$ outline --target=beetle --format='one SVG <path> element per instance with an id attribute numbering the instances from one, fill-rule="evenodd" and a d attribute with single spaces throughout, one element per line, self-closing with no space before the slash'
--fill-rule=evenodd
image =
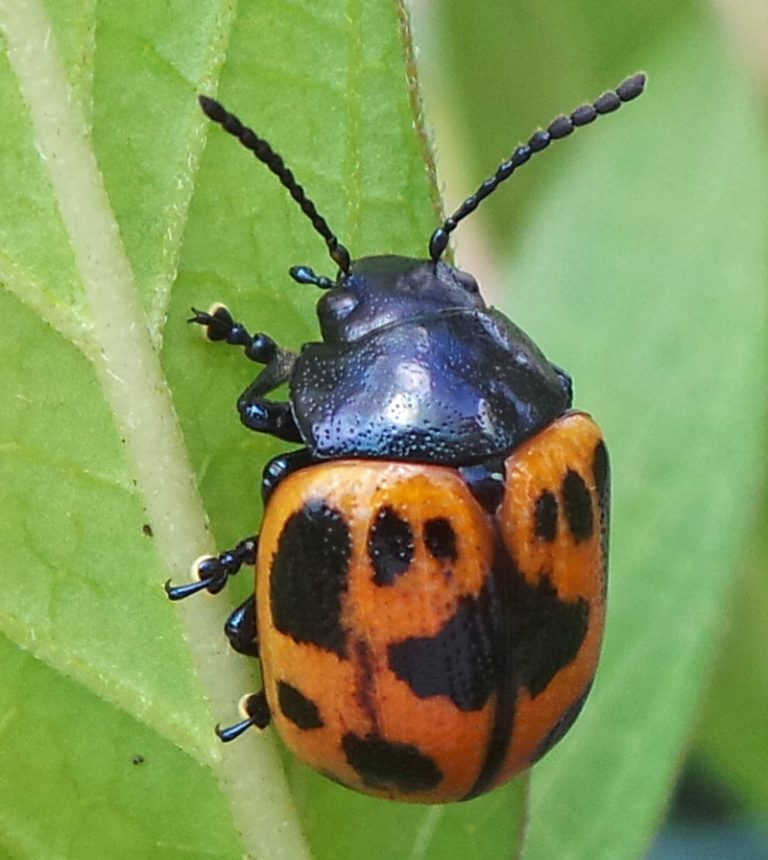
<path id="1" fill-rule="evenodd" d="M 224 306 L 194 312 L 190 322 L 202 326 L 209 339 L 237 346 L 263 368 L 237 402 L 244 426 L 301 446 L 270 461 L 263 471 L 264 516 L 260 532 L 227 551 L 195 562 L 195 581 L 165 588 L 174 601 L 203 590 L 215 594 L 244 566 L 256 565 L 256 590 L 230 617 L 224 630 L 235 650 L 260 660 L 264 688 L 245 700 L 246 719 L 217 732 L 225 742 L 272 721 L 289 749 L 314 768 L 345 786 L 380 797 L 430 803 L 470 799 L 504 783 L 539 759 L 566 733 L 583 706 L 596 671 L 604 623 L 609 511 L 609 463 L 603 435 L 589 414 L 572 409 L 572 381 L 505 315 L 485 304 L 475 278 L 443 260 L 450 235 L 460 222 L 535 153 L 642 94 L 646 76 L 639 74 L 531 135 L 432 235 L 426 260 L 386 255 L 353 260 L 280 156 L 259 136 L 212 98 L 199 97 L 203 111 L 275 173 L 325 242 L 339 273 L 331 280 L 302 265 L 289 270 L 293 280 L 324 291 L 316 306 L 322 339 L 293 354 L 264 333 L 251 334 Z M 272 401 L 265 395 L 287 382 L 288 400 Z"/>

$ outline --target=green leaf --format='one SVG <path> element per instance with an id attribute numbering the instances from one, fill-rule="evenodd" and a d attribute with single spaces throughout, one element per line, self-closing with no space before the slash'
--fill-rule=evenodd
<path id="1" fill-rule="evenodd" d="M 213 722 L 235 720 L 235 700 L 259 683 L 252 664 L 225 648 L 220 624 L 250 587 L 245 574 L 227 596 L 172 606 L 161 589 L 165 579 L 186 580 L 188 564 L 197 554 L 228 545 L 258 529 L 260 471 L 283 446 L 242 430 L 233 405 L 254 372 L 230 350 L 213 348 L 185 324 L 191 307 L 225 300 L 243 319 L 294 347 L 316 335 L 315 290 L 292 283 L 286 269 L 299 262 L 333 273 L 322 243 L 277 182 L 231 139 L 205 120 L 194 101 L 199 92 L 217 95 L 272 140 L 353 253 L 423 254 L 436 220 L 434 188 L 418 108 L 403 13 L 386 0 L 334 7 L 309 2 L 234 5 L 218 0 L 164 3 L 3 0 L 0 4 L 2 137 L 0 167 L 0 293 L 3 408 L 0 417 L 3 564 L 0 612 L 1 707 L 5 776 L 0 791 L 0 854 L 11 857 L 255 857 L 282 858 L 371 856 L 492 858 L 507 855 L 519 839 L 524 783 L 466 805 L 406 808 L 355 796 L 284 757 L 272 731 L 222 749 L 212 733 Z"/>
<path id="2" fill-rule="evenodd" d="M 768 579 L 766 567 L 768 556 L 768 535 L 765 530 L 766 512 L 762 508 L 752 544 L 736 577 L 726 622 L 726 636 L 715 674 L 710 680 L 709 689 L 693 751 L 698 761 L 702 762 L 724 782 L 741 802 L 746 811 L 763 819 L 768 815 L 768 726 L 764 717 L 768 709 L 768 667 L 763 657 L 768 651 L 768 633 L 765 622 L 765 608 L 768 603 Z"/>
<path id="3" fill-rule="evenodd" d="M 289 773 L 291 785 L 303 811 L 303 823 L 317 860 L 335 860 L 340 857 L 363 858 L 367 860 L 438 860 L 509 860 L 519 847 L 525 811 L 525 796 L 522 779 L 489 794 L 465 803 L 425 807 L 418 805 L 379 801 L 340 789 L 294 760 Z"/>
<path id="4" fill-rule="evenodd" d="M 4 858 L 67 857 L 75 858 L 106 857 L 128 860 L 161 856 L 189 860 L 202 856 L 224 860 L 237 857 L 238 840 L 226 801 L 209 768 L 171 744 L 151 726 L 105 700 L 85 684 L 63 674 L 52 661 L 38 659 L 3 635 L 0 639 L 0 661 L 3 668 L 3 684 L 0 690 L 3 743 L 3 778 L 0 783 L 0 853 Z"/>
<path id="5" fill-rule="evenodd" d="M 223 647 L 220 621 L 250 587 L 246 577 L 218 601 L 194 600 L 177 610 L 166 602 L 160 585 L 169 576 L 180 581 L 195 554 L 230 544 L 258 528 L 260 469 L 283 446 L 243 432 L 232 405 L 253 372 L 227 350 L 212 348 L 183 325 L 190 308 L 223 299 L 244 319 L 294 347 L 315 335 L 313 290 L 289 282 L 287 266 L 301 262 L 331 271 L 322 243 L 271 176 L 198 112 L 195 94 L 215 93 L 274 142 L 355 256 L 385 252 L 422 255 L 435 219 L 433 190 L 404 69 L 400 24 L 390 2 L 239 4 L 198 0 L 195 4 L 0 0 L 0 25 L 8 51 L 0 66 L 3 130 L 0 166 L 0 302 L 5 316 L 0 429 L 3 565 L 0 611 L 4 776 L 0 797 L 0 853 L 10 856 L 316 857 L 507 858 L 518 846 L 524 782 L 453 808 L 401 807 L 351 795 L 276 752 L 273 732 L 221 750 L 211 733 L 212 722 L 233 720 L 235 699 L 258 683 L 250 665 Z M 527 853 L 532 857 L 637 857 L 661 811 L 690 726 L 725 604 L 727 581 L 764 467 L 764 441 L 758 434 L 764 389 L 766 189 L 761 179 L 764 145 L 747 87 L 712 34 L 694 26 L 689 7 L 666 5 L 669 44 L 631 57 L 652 72 L 652 96 L 587 134 L 602 142 L 575 146 L 522 235 L 514 273 L 516 317 L 576 378 L 579 402 L 597 414 L 610 439 L 616 478 L 614 573 L 605 660 L 593 698 L 570 738 L 534 772 Z M 649 18 L 626 24 L 626 45 L 651 42 Z M 575 100 L 592 94 L 595 67 Z M 216 539 L 207 533 L 201 495 Z"/>

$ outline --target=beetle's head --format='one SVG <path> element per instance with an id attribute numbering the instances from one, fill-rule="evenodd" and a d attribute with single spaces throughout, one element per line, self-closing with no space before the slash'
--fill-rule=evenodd
<path id="1" fill-rule="evenodd" d="M 340 273 L 335 285 L 324 293 L 318 303 L 317 309 L 324 340 L 331 342 L 353 342 L 373 331 L 392 325 L 445 312 L 467 310 L 482 310 L 486 307 L 474 277 L 446 263 L 388 255 L 363 258 L 352 262 L 348 273 Z"/>

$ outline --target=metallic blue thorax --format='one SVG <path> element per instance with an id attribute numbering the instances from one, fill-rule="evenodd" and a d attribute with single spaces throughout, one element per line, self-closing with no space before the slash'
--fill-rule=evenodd
<path id="1" fill-rule="evenodd" d="M 547 360 L 527 335 L 497 310 L 487 308 L 472 277 L 445 263 L 386 256 L 360 259 L 319 301 L 318 306 L 323 342 L 304 344 L 290 379 L 292 409 L 299 431 L 313 455 L 319 458 L 363 457 L 466 465 L 507 452 L 568 409 L 571 403 L 571 382 L 565 373 Z"/>

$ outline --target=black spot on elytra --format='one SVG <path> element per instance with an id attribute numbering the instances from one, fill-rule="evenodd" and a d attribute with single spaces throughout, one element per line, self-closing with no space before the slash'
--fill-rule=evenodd
<path id="1" fill-rule="evenodd" d="M 433 557 L 442 561 L 455 561 L 457 557 L 456 535 L 450 521 L 444 517 L 427 520 L 424 526 L 424 539 L 428 550 Z"/>
<path id="2" fill-rule="evenodd" d="M 396 676 L 407 683 L 419 698 L 446 695 L 460 710 L 469 711 L 482 709 L 497 684 L 499 659 L 496 625 L 492 616 L 491 589 L 486 586 L 478 597 L 466 596 L 459 599 L 455 614 L 447 621 L 438 633 L 430 637 L 412 637 L 389 645 L 389 665 Z"/>
<path id="3" fill-rule="evenodd" d="M 536 500 L 534 511 L 534 530 L 536 537 L 547 542 L 553 542 L 557 536 L 558 516 L 558 505 L 556 497 L 552 492 L 545 489 Z"/>
<path id="4" fill-rule="evenodd" d="M 535 585 L 525 584 L 521 587 L 517 579 L 512 585 L 514 603 L 510 606 L 508 614 L 510 626 L 508 644 L 520 683 L 533 698 L 544 691 L 558 672 L 574 660 L 586 636 L 589 612 L 588 600 L 580 598 L 573 602 L 561 600 L 549 577 L 543 574 Z"/>
<path id="5" fill-rule="evenodd" d="M 491 732 L 483 765 L 473 786 L 463 799 L 469 799 L 483 793 L 492 786 L 506 755 L 513 732 L 517 700 L 520 688 L 524 687 L 533 698 L 545 690 L 556 674 L 575 659 L 586 635 L 589 610 L 589 603 L 581 598 L 573 602 L 561 600 L 549 577 L 542 573 L 536 583 L 529 584 L 501 540 L 497 538 L 492 581 L 495 596 L 491 604 L 496 610 L 494 617 L 496 653 L 494 660 L 496 699 Z"/>
<path id="6" fill-rule="evenodd" d="M 368 536 L 368 554 L 374 570 L 374 582 L 380 586 L 393 585 L 399 576 L 403 575 L 409 568 L 413 560 L 414 550 L 413 534 L 410 525 L 390 507 L 383 507 L 376 514 Z"/>
<path id="7" fill-rule="evenodd" d="M 346 657 L 345 631 L 340 620 L 343 599 L 347 588 L 348 568 L 351 551 L 351 539 L 348 527 L 341 513 L 320 501 L 310 501 L 301 510 L 289 517 L 281 534 L 272 564 L 270 587 L 271 610 L 275 628 L 299 642 L 313 644 Z"/>
<path id="8" fill-rule="evenodd" d="M 531 757 L 529 764 L 533 764 L 542 757 L 563 738 L 571 727 L 582 710 L 593 683 L 590 681 L 582 693 L 567 709 L 543 739 Z"/>
<path id="9" fill-rule="evenodd" d="M 388 741 L 379 735 L 370 735 L 363 737 L 348 732 L 342 739 L 342 746 L 348 762 L 367 786 L 384 790 L 388 789 L 406 793 L 426 792 L 433 789 L 443 780 L 443 774 L 433 759 L 412 745 Z"/>
<path id="10" fill-rule="evenodd" d="M 493 691 L 505 687 L 524 686 L 533 697 L 546 688 L 556 673 L 575 658 L 586 634 L 589 604 L 583 598 L 573 602 L 561 601 L 549 577 L 542 575 L 534 585 L 529 585 L 498 539 L 493 572 L 478 596 L 467 595 L 459 599 L 456 612 L 434 636 L 409 638 L 389 645 L 389 665 L 396 676 L 407 683 L 419 698 L 443 695 L 451 699 L 457 708 L 466 711 L 482 709 Z"/>
<path id="11" fill-rule="evenodd" d="M 592 536 L 594 527 L 594 519 L 591 495 L 582 477 L 575 470 L 568 470 L 562 484 L 562 492 L 565 515 L 571 532 L 577 542 L 586 540 Z"/>
<path id="12" fill-rule="evenodd" d="M 608 491 L 610 470 L 607 449 L 603 441 L 604 440 L 600 440 L 595 447 L 593 459 L 593 470 L 598 497 L 602 498 Z"/>
<path id="13" fill-rule="evenodd" d="M 278 701 L 280 709 L 283 715 L 297 726 L 300 730 L 308 730 L 321 728 L 324 724 L 316 704 L 295 687 L 283 681 L 278 681 L 277 685 Z"/>
<path id="14" fill-rule="evenodd" d="M 604 596 L 607 586 L 607 580 L 609 549 L 610 503 L 610 469 L 608 453 L 604 443 L 601 439 L 595 447 L 593 462 L 593 469 L 598 497 L 599 513 L 603 562 L 603 592 Z"/>

